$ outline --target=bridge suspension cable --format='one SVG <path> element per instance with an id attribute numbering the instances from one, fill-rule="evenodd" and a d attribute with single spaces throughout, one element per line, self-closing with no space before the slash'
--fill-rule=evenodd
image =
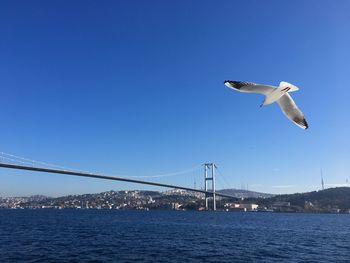
<path id="1" fill-rule="evenodd" d="M 0 159 L 5 159 L 14 163 L 18 163 L 25 164 L 35 167 L 39 165 L 46 167 L 57 168 L 65 170 L 75 171 L 79 171 L 78 170 L 65 167 L 58 165 L 40 161 L 33 160 L 28 158 L 22 157 L 7 153 L 3 152 L 0 152 Z"/>
<path id="2" fill-rule="evenodd" d="M 223 174 L 221 170 L 222 169 L 218 169 L 217 167 L 217 171 L 219 175 L 219 177 L 218 175 L 219 181 L 220 179 L 224 186 L 225 184 L 227 188 L 235 188 L 233 187 L 232 186 L 227 179 Z"/>
<path id="3" fill-rule="evenodd" d="M 155 178 L 168 177 L 178 175 L 186 174 L 190 172 L 196 171 L 200 169 L 202 165 L 197 165 L 187 169 L 181 171 L 169 173 L 163 174 L 154 175 L 136 176 L 127 176 L 125 177 L 132 178 Z"/>
<path id="4" fill-rule="evenodd" d="M 3 152 L 0 152 L 0 160 L 5 160 L 7 161 L 2 163 L 19 164 L 27 165 L 33 167 L 38 167 L 55 168 L 60 169 L 66 171 L 70 171 L 87 173 L 91 174 L 95 172 L 90 172 L 77 169 L 68 168 L 63 166 L 31 159 Z M 195 171 L 200 169 L 202 165 L 200 164 L 187 169 L 175 172 L 167 173 L 163 174 L 147 175 L 118 175 L 118 177 L 129 178 L 157 178 L 168 177 L 185 174 Z"/>

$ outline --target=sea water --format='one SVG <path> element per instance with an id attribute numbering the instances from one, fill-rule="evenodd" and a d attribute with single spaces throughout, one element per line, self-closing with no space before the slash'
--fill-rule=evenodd
<path id="1" fill-rule="evenodd" d="M 158 211 L 83 210 L 12 210 L 2 209 L 0 213 L 0 262 L 231 262 L 350 262 L 350 214 L 306 214 L 260 213 L 256 212 L 246 213 L 224 212 Z"/>

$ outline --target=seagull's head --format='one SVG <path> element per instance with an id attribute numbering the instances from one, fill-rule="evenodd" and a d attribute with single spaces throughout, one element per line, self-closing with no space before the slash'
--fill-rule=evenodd
<path id="1" fill-rule="evenodd" d="M 228 87 L 229 88 L 234 89 L 236 85 L 234 81 L 226 80 L 224 81 L 224 85 Z"/>

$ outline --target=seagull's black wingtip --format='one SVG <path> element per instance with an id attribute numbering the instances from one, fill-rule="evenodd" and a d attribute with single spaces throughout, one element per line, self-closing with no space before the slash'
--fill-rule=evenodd
<path id="1" fill-rule="evenodd" d="M 305 128 L 306 131 L 309 127 L 308 123 L 307 123 L 306 119 L 303 119 L 304 124 Z"/>

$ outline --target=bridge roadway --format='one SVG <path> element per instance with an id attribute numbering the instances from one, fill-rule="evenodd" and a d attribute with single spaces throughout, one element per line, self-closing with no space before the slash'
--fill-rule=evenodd
<path id="1" fill-rule="evenodd" d="M 127 182 L 141 184 L 157 186 L 169 188 L 173 188 L 202 193 L 213 196 L 213 191 L 208 191 L 186 187 L 179 186 L 175 185 L 153 182 L 140 180 L 130 179 L 122 177 L 109 176 L 100 174 L 82 172 L 66 170 L 54 169 L 28 166 L 4 163 L 0 163 L 0 168 L 6 168 L 20 170 L 24 170 L 31 171 L 48 173 L 61 174 L 77 176 L 94 178 L 101 179 Z M 236 198 L 236 197 L 218 192 L 215 192 L 215 195 L 228 198 Z"/>

